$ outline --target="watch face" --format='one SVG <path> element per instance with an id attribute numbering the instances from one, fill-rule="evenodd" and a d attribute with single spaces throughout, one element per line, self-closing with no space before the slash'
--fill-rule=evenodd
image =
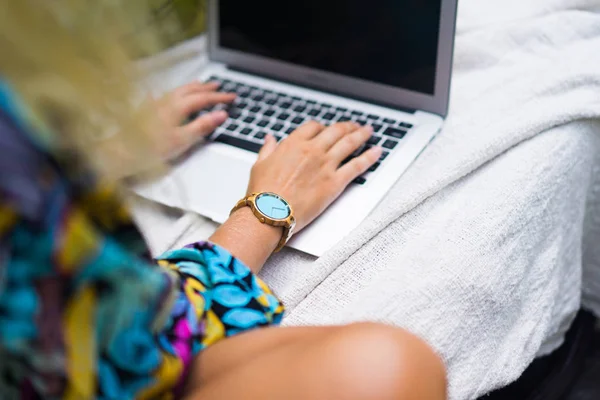
<path id="1" fill-rule="evenodd" d="M 275 219 L 285 219 L 289 217 L 291 213 L 290 207 L 287 202 L 280 197 L 274 194 L 270 193 L 265 193 L 258 195 L 255 201 L 256 206 L 261 213 L 270 218 Z"/>

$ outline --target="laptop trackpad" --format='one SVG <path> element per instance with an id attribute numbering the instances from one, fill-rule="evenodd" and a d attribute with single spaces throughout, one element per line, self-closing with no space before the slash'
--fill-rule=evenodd
<path id="1" fill-rule="evenodd" d="M 227 146 L 209 145 L 201 149 L 178 166 L 170 178 L 180 182 L 180 189 L 186 193 L 178 207 L 194 211 L 202 215 L 221 223 L 226 220 L 231 209 L 246 193 L 251 168 L 256 156 Z"/>
<path id="2" fill-rule="evenodd" d="M 222 224 L 228 217 L 230 211 L 239 199 L 245 196 L 251 168 L 256 158 L 255 154 L 243 151 L 220 144 L 210 144 L 201 148 L 188 157 L 177 163 L 166 176 L 158 180 L 137 185 L 132 188 L 134 192 L 147 199 L 173 207 L 192 211 L 209 218 Z"/>

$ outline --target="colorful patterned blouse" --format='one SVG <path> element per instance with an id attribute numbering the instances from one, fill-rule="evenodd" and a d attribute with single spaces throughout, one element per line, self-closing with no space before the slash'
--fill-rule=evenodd
<path id="1" fill-rule="evenodd" d="M 42 131 L 35 118 L 22 107 L 7 87 L 0 82 L 0 392 L 2 399 L 174 399 L 180 394 L 194 355 L 219 340 L 237 333 L 280 322 L 284 308 L 265 284 L 225 250 L 209 243 L 194 243 L 182 249 L 168 252 L 155 261 L 150 258 L 142 238 L 112 188 L 96 179 L 72 158 L 59 153 L 52 148 L 52 135 Z"/>

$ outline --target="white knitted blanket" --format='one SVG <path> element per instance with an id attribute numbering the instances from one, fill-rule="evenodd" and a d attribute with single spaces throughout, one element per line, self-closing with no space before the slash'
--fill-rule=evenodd
<path id="1" fill-rule="evenodd" d="M 581 302 L 600 316 L 600 0 L 461 0 L 450 115 L 443 131 L 402 178 L 372 215 L 340 244 L 319 259 L 287 249 L 271 258 L 262 275 L 288 306 L 286 325 L 335 324 L 367 319 L 387 322 L 407 328 L 427 339 L 443 356 L 449 367 L 450 399 L 472 399 L 515 380 L 534 357 L 554 350 L 559 344 Z M 213 226 L 195 216 L 181 219 L 175 237 L 167 237 L 160 222 L 139 207 L 138 218 L 156 251 L 184 242 L 206 238 Z M 197 58 L 160 74 L 161 85 L 171 86 L 190 80 L 202 65 Z"/>

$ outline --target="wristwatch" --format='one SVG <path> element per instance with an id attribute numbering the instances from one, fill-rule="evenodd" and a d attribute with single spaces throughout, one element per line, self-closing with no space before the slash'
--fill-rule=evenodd
<path id="1" fill-rule="evenodd" d="M 292 208 L 288 202 L 281 196 L 270 192 L 263 192 L 259 193 L 254 193 L 242 199 L 235 205 L 230 214 L 246 206 L 250 207 L 255 217 L 262 223 L 276 227 L 283 227 L 283 231 L 282 236 L 274 252 L 278 252 L 282 249 L 292 236 L 296 224 Z"/>

